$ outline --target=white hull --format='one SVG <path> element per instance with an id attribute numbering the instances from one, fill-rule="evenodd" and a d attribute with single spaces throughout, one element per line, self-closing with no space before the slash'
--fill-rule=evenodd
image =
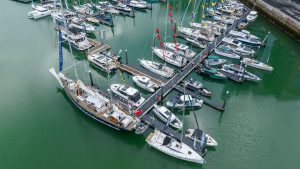
<path id="1" fill-rule="evenodd" d="M 163 69 L 164 70 L 156 69 L 158 68 L 154 65 L 157 65 L 166 66 L 161 64 L 160 63 L 146 60 L 142 59 L 143 60 L 139 60 L 141 65 L 148 70 L 154 73 L 164 77 L 169 78 L 173 76 L 174 72 L 174 70 L 168 67 L 165 69 L 169 69 L 167 71 Z"/>
<path id="2" fill-rule="evenodd" d="M 214 49 L 215 53 L 218 55 L 230 58 L 235 59 L 240 59 L 240 56 L 234 53 L 225 53 L 217 49 Z"/>
<path id="3" fill-rule="evenodd" d="M 270 66 L 264 63 L 260 62 L 257 61 L 252 59 L 246 58 L 245 58 L 240 62 L 244 64 L 255 68 L 264 70 L 269 71 L 273 71 L 273 67 Z"/>
<path id="4" fill-rule="evenodd" d="M 153 87 L 149 87 L 145 84 L 144 84 L 141 82 L 140 82 L 139 78 L 141 78 L 141 76 L 133 76 L 133 81 L 140 87 L 148 91 L 153 93 L 154 91 L 155 93 L 155 89 Z M 153 83 L 151 82 L 149 81 L 149 83 Z"/>
<path id="5" fill-rule="evenodd" d="M 173 65 L 179 67 L 183 67 L 186 63 L 186 59 L 178 55 L 177 55 L 174 53 L 167 50 L 160 49 L 156 48 L 153 48 L 153 52 L 160 58 Z"/>

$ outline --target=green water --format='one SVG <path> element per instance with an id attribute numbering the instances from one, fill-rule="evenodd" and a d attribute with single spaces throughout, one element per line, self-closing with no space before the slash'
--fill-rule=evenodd
<path id="1" fill-rule="evenodd" d="M 268 61 L 274 68 L 273 72 L 265 72 L 249 69 L 264 79 L 259 83 L 247 82 L 243 84 L 238 84 L 231 81 L 217 81 L 191 73 L 190 77 L 202 81 L 207 87 L 213 91 L 213 98 L 219 101 L 223 101 L 226 91 L 230 91 L 229 98 L 226 110 L 223 114 L 205 105 L 202 109 L 197 111 L 198 120 L 202 129 L 218 140 L 218 147 L 210 150 L 205 158 L 207 162 L 204 166 L 175 159 L 148 147 L 144 141 L 145 137 L 131 133 L 121 133 L 96 122 L 85 116 L 79 109 L 75 107 L 60 88 L 57 82 L 47 70 L 51 67 L 57 67 L 58 60 L 55 34 L 51 18 L 34 21 L 27 18 L 27 13 L 31 8 L 31 4 L 24 4 L 13 1 L 0 1 L 0 75 L 1 79 L 0 116 L 0 169 L 65 168 L 139 168 L 159 169 L 172 168 L 243 169 L 251 169 L 255 168 L 276 169 L 282 168 L 295 169 L 300 167 L 298 163 L 300 152 L 299 144 L 300 140 L 299 130 L 300 124 L 300 116 L 299 112 L 300 102 L 300 45 L 278 29 L 265 19 L 261 17 L 249 27 L 250 31 L 262 38 L 271 30 L 274 41 L 271 47 L 259 51 L 258 57 Z M 120 17 L 114 17 L 115 27 L 113 29 L 104 26 L 107 42 L 113 46 L 113 50 L 128 49 L 129 63 L 138 65 L 137 58 L 151 58 L 152 35 L 155 21 L 164 33 L 165 4 L 160 3 L 154 5 L 154 10 L 146 12 L 136 12 L 136 19 Z M 174 8 L 174 16 L 177 20 L 183 15 L 186 4 L 182 1 L 172 1 Z M 95 83 L 104 88 L 108 87 L 108 80 L 92 68 Z M 186 114 L 185 119 L 185 128 L 194 128 L 195 124 L 192 114 Z M 78 65 L 79 78 L 88 82 L 88 78 L 84 72 L 84 66 L 83 62 Z M 71 60 L 67 45 L 64 49 L 65 62 L 64 67 L 71 66 Z M 111 77 L 111 81 L 121 83 L 120 72 Z M 83 53 L 74 52 L 78 60 L 85 60 Z M 132 81 L 124 73 L 125 83 L 132 85 Z M 172 91 L 169 97 L 177 93 Z M 178 117 L 182 118 L 181 114 L 177 112 Z M 100 41 L 100 35 L 95 35 Z M 150 95 L 144 92 L 145 97 Z M 74 71 L 70 70 L 70 76 Z M 170 30 L 167 35 L 171 36 Z"/>

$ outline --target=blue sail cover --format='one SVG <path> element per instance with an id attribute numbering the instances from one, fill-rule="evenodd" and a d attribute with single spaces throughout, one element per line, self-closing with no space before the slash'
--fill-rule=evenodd
<path id="1" fill-rule="evenodd" d="M 58 41 L 59 49 L 59 72 L 63 71 L 62 70 L 63 64 L 63 59 L 62 44 L 62 34 L 59 28 L 59 43 Z"/>

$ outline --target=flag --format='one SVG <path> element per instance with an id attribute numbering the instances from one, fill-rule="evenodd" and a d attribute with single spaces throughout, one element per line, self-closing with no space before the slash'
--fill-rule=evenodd
<path id="1" fill-rule="evenodd" d="M 170 21 L 173 25 L 173 20 L 174 19 L 170 18 Z"/>
<path id="2" fill-rule="evenodd" d="M 63 64 L 63 59 L 62 44 L 62 34 L 60 28 L 58 33 L 59 33 L 58 37 L 59 35 L 59 43 L 58 41 L 59 45 L 59 72 L 63 71 L 62 70 Z"/>
<path id="3" fill-rule="evenodd" d="M 135 113 L 136 116 L 140 116 L 142 114 L 142 110 L 137 110 Z"/>
<path id="4" fill-rule="evenodd" d="M 176 34 L 175 32 L 173 35 L 174 40 L 175 39 L 177 35 Z"/>
<path id="5" fill-rule="evenodd" d="M 159 45 L 160 45 L 161 48 L 163 46 L 163 42 L 161 40 Z"/>
<path id="6" fill-rule="evenodd" d="M 156 30 L 156 33 L 159 33 L 160 32 L 158 27 Z"/>
<path id="7" fill-rule="evenodd" d="M 175 31 L 175 27 L 176 26 L 172 25 L 172 30 Z"/>
<path id="8" fill-rule="evenodd" d="M 169 10 L 172 10 L 172 7 L 169 3 Z"/>
<path id="9" fill-rule="evenodd" d="M 171 11 L 169 13 L 170 18 L 171 17 L 173 16 L 173 15 Z"/>
<path id="10" fill-rule="evenodd" d="M 161 40 L 161 38 L 160 34 L 157 34 L 157 39 L 160 40 Z"/>

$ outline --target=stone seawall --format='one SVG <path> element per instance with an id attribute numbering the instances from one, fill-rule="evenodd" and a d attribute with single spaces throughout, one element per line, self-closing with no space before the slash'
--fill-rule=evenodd
<path id="1" fill-rule="evenodd" d="M 289 16 L 278 9 L 265 2 L 261 0 L 240 0 L 241 2 L 245 2 L 244 3 L 265 15 L 269 18 L 276 23 L 286 31 L 292 36 L 298 40 L 300 40 L 300 22 Z"/>

